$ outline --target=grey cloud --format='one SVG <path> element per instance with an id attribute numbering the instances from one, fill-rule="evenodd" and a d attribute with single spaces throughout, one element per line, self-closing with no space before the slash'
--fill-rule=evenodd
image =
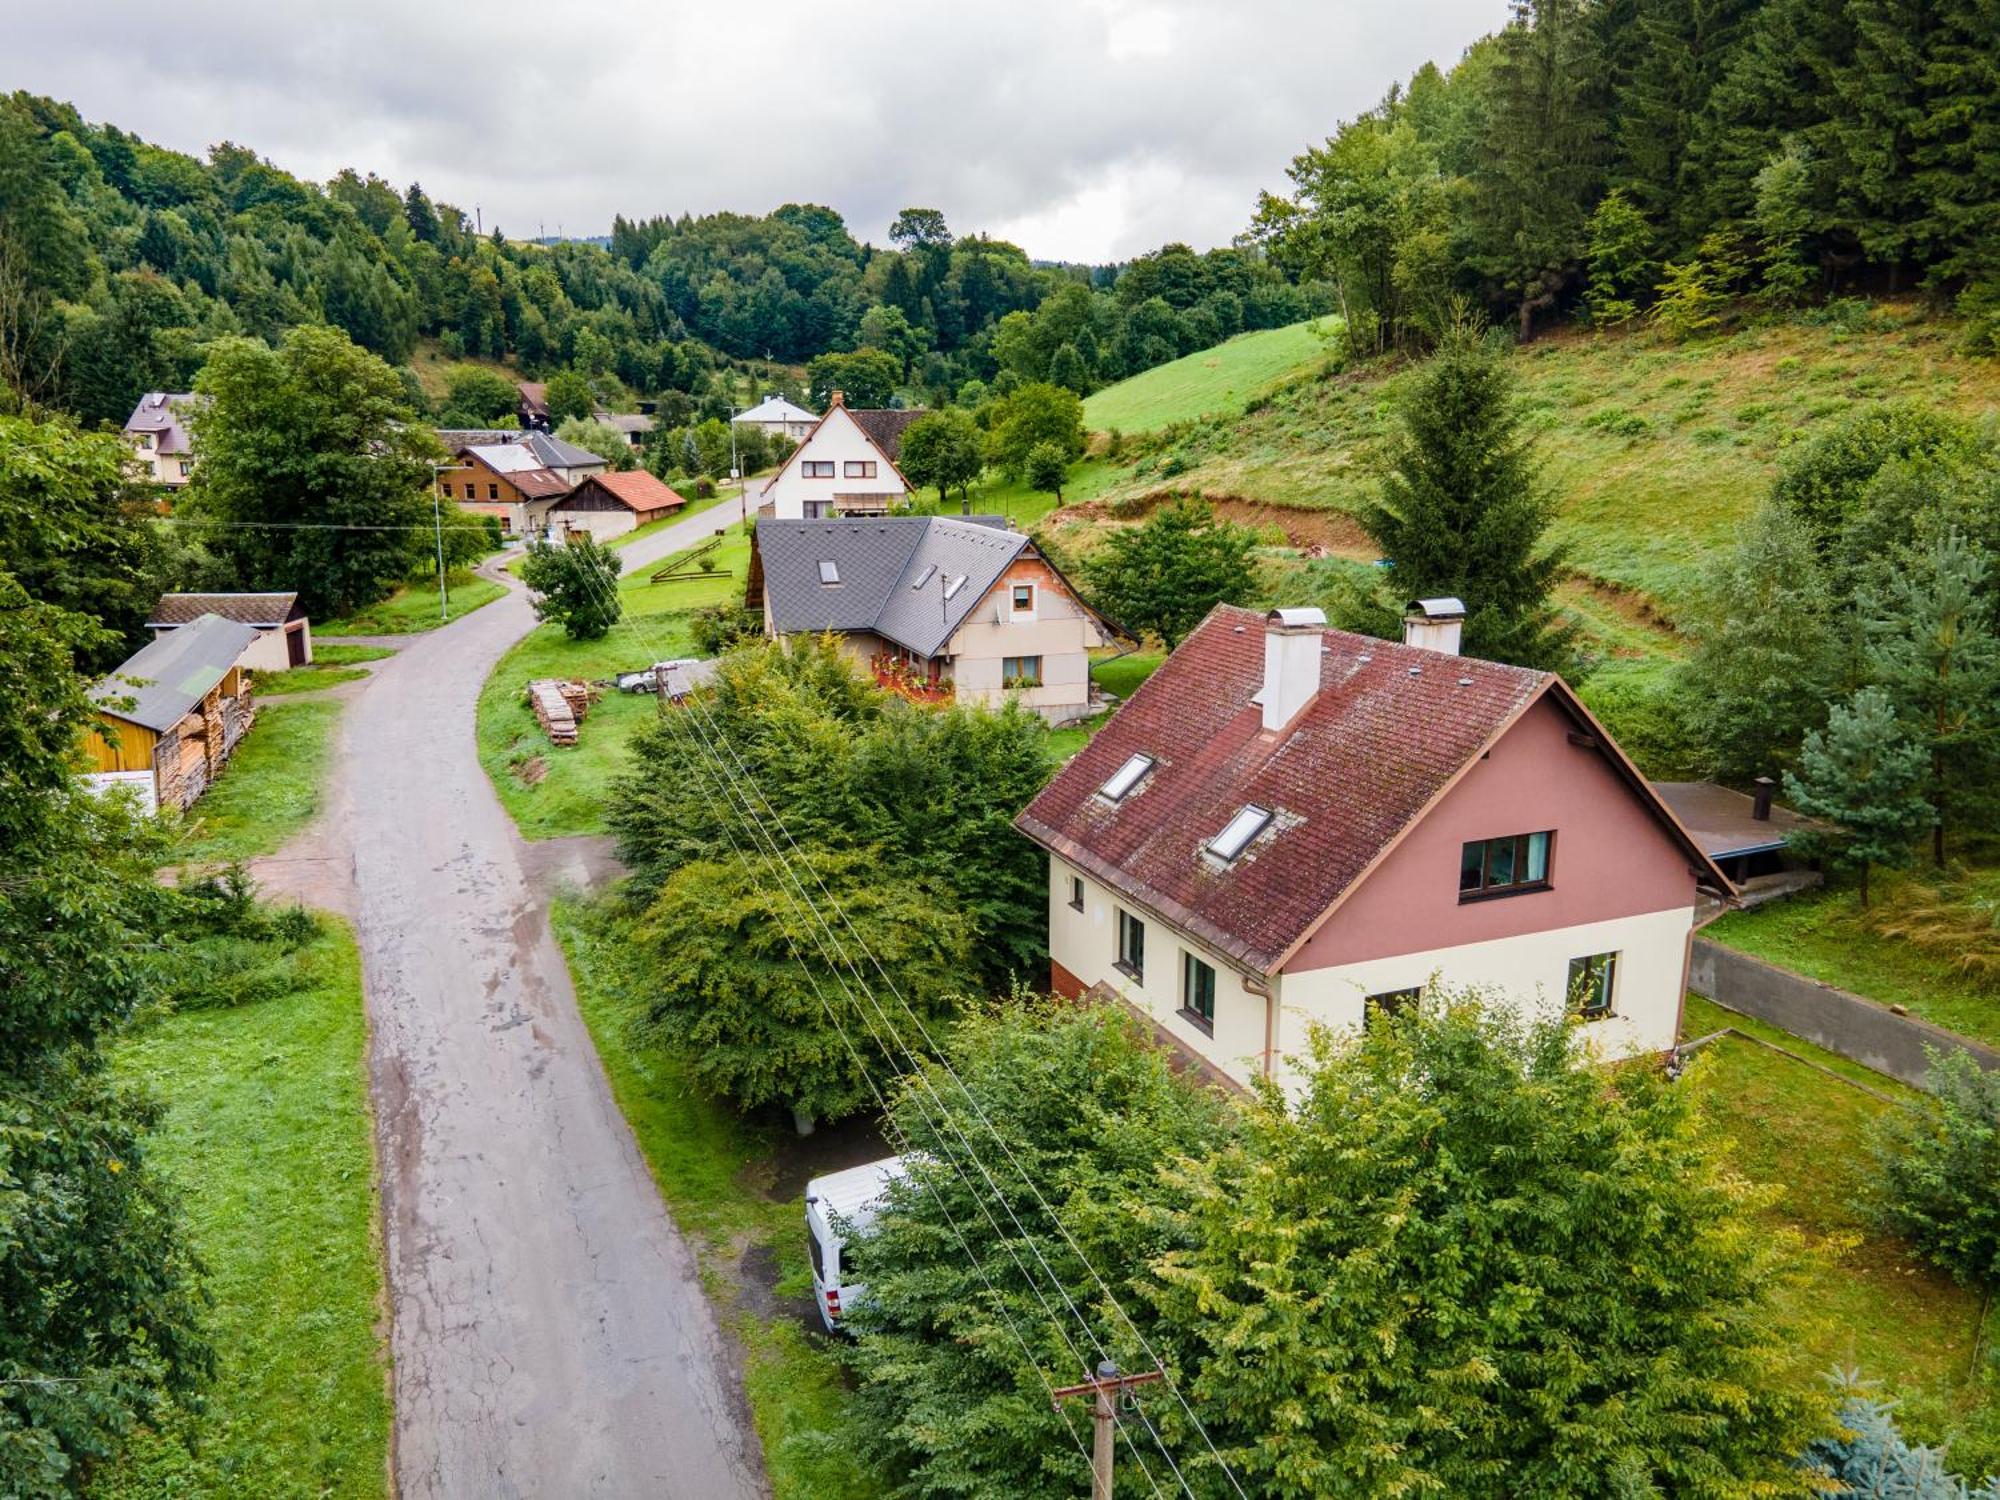
<path id="1" fill-rule="evenodd" d="M 1400 5 L 1271 0 L 1230 5 L 1179 0 L 1021 0 L 1007 7 L 766 0 L 751 6 L 490 0 L 477 6 L 355 0 L 339 8 L 229 0 L 186 0 L 174 7 L 101 0 L 86 5 L 42 6 L 10 22 L 0 84 L 70 99 L 85 113 L 186 151 L 233 138 L 300 174 L 323 179 L 344 164 L 410 182 L 516 232 L 602 232 L 613 215 L 767 209 L 789 199 L 832 204 L 861 236 L 879 239 L 897 208 L 914 202 L 940 207 L 958 230 L 1021 230 L 1033 254 L 1093 260 L 1139 252 L 1172 237 L 1202 246 L 1224 243 L 1247 221 L 1258 188 L 1280 186 L 1288 159 L 1428 58 L 1447 63 L 1505 16 L 1501 0 L 1416 0 Z"/>

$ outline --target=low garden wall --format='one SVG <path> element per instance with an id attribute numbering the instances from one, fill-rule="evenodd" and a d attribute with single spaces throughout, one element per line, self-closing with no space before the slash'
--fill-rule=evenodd
<path id="1" fill-rule="evenodd" d="M 1929 1066 L 1927 1050 L 1966 1050 L 1988 1070 L 2000 1068 L 2000 1052 L 1913 1016 L 1900 1015 L 1873 1001 L 1823 984 L 1698 936 L 1694 941 L 1689 989 L 1726 1008 L 1755 1018 L 1906 1083 L 1921 1087 Z"/>

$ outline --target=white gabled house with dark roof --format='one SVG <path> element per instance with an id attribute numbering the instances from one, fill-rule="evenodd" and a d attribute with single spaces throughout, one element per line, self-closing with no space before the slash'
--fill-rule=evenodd
<path id="1" fill-rule="evenodd" d="M 1664 1051 L 1676 1044 L 1699 897 L 1733 894 L 1729 881 L 1558 676 L 1456 655 L 1461 606 L 1412 609 L 1404 645 L 1327 629 L 1319 610 L 1252 611 L 1219 606 L 1015 820 L 1017 828 L 1049 852 L 1052 985 L 1060 993 L 1122 999 L 1213 1075 L 1242 1085 L 1258 1074 L 1287 1081 L 1314 1025 L 1359 1026 L 1369 1008 L 1409 1004 L 1430 980 L 1492 988 L 1525 1006 L 1575 1007 L 1596 1050 L 1609 1058 Z"/>
<path id="2" fill-rule="evenodd" d="M 882 517 L 814 520 L 759 519 L 750 576 L 750 604 L 762 608 L 767 636 L 831 634 L 880 681 L 918 698 L 997 705 L 1013 699 L 1060 724 L 1089 714 L 1089 650 L 1110 641 L 1118 632 L 1082 601 L 1025 534 L 1008 529 L 1001 518 Z"/>
<path id="3" fill-rule="evenodd" d="M 847 408 L 841 391 L 834 391 L 829 408 L 760 490 L 753 485 L 751 496 L 762 513 L 781 520 L 823 519 L 838 515 L 880 516 L 909 501 L 913 489 L 897 466 L 902 436 L 909 425 L 926 413 L 921 410 Z"/>

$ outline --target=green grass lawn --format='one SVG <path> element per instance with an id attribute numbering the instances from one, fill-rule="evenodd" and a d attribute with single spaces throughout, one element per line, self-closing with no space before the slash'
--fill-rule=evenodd
<path id="1" fill-rule="evenodd" d="M 2000 994 L 1968 977 L 1942 958 L 1900 940 L 1883 936 L 1866 928 L 1854 891 L 1845 887 L 1806 893 L 1742 912 L 1731 912 L 1704 928 L 1705 936 L 1778 965 L 1888 1005 L 1900 1005 L 1938 1025 L 1993 1046 L 2000 1046 Z M 1877 904 L 1895 902 L 1898 883 L 1877 877 Z"/>
<path id="2" fill-rule="evenodd" d="M 1165 660 L 1164 652 L 1134 652 L 1101 658 L 1092 665 L 1091 676 L 1097 684 L 1123 701 Z M 1059 765 L 1072 758 L 1109 719 L 1115 709 L 1109 709 L 1086 720 L 1050 731 L 1048 742 L 1049 754 Z"/>
<path id="3" fill-rule="evenodd" d="M 653 697 L 607 691 L 586 717 L 576 747 L 551 746 L 523 696 L 527 681 L 544 677 L 600 679 L 693 652 L 687 621 L 693 609 L 740 599 L 749 555 L 749 536 L 732 525 L 716 560 L 727 571 L 715 578 L 656 584 L 648 580 L 657 563 L 625 575 L 618 584 L 624 615 L 605 638 L 597 641 L 571 641 L 557 624 L 541 624 L 501 658 L 481 691 L 476 715 L 480 761 L 524 838 L 537 839 L 605 832 L 604 807 L 612 779 L 625 768 L 628 742 L 658 713 Z"/>
<path id="4" fill-rule="evenodd" d="M 331 667 L 348 666 L 386 659 L 396 654 L 395 649 L 389 647 L 335 643 L 322 646 L 315 644 L 313 665 Z"/>
<path id="5" fill-rule="evenodd" d="M 277 672 L 257 673 L 254 684 L 254 693 L 260 698 L 316 691 L 369 676 L 369 672 L 359 666 L 344 667 L 316 662 L 310 665 Z"/>
<path id="6" fill-rule="evenodd" d="M 316 624 L 315 632 L 330 636 L 357 636 L 406 634 L 431 630 L 446 622 L 441 620 L 437 587 L 434 580 L 428 583 L 411 583 L 399 588 L 388 598 L 344 617 Z M 501 584 L 461 569 L 448 583 L 447 600 L 450 617 L 456 619 L 501 597 L 507 591 Z M 321 655 L 321 648 L 315 648 L 315 657 Z"/>
<path id="7" fill-rule="evenodd" d="M 235 1500 L 379 1500 L 386 1492 L 390 1414 L 385 1351 L 377 1333 L 385 1291 L 377 1232 L 359 955 L 347 928 L 325 917 L 323 935 L 298 953 L 296 991 L 240 1007 L 167 1016 L 141 1026 L 114 1049 L 114 1072 L 164 1101 L 165 1112 L 150 1148 L 155 1166 L 179 1187 L 214 1301 L 207 1318 L 218 1368 L 198 1410 L 171 1412 L 157 1429 L 139 1432 L 120 1461 L 97 1473 L 87 1491 L 93 1500 L 148 1500 L 196 1496 Z"/>
<path id="8" fill-rule="evenodd" d="M 1326 318 L 1239 335 L 1219 345 L 1161 365 L 1096 392 L 1085 400 L 1085 424 L 1092 431 L 1148 432 L 1173 423 L 1217 414 L 1240 413 L 1248 401 L 1283 381 L 1311 370 L 1326 362 L 1331 346 L 1328 338 L 1339 330 L 1339 319 Z"/>
<path id="9" fill-rule="evenodd" d="M 1889 1105 L 1860 1088 L 1766 1048 L 1732 1037 L 1709 1044 L 1691 1081 L 1703 1090 L 1712 1125 L 1726 1136 L 1744 1175 L 1785 1189 L 1771 1216 L 1801 1230 L 1815 1249 L 1806 1281 L 1791 1294 L 1788 1307 L 1805 1325 L 1799 1368 L 1806 1377 L 1838 1365 L 1856 1367 L 1900 1401 L 1899 1420 L 1917 1440 L 1953 1442 L 1953 1466 L 1975 1474 L 2000 1464 L 2000 1374 L 1989 1361 L 1978 1376 L 1971 1369 L 1983 1309 L 1981 1297 L 1914 1259 L 1904 1242 L 1875 1230 L 1858 1207 L 1870 1170 L 1866 1141 L 1870 1122 Z M 1760 1036 L 1890 1095 L 1907 1096 L 1893 1081 L 1691 995 L 1683 1034 L 1692 1039 L 1728 1026 Z M 1990 1313 L 1987 1345 L 2000 1330 L 2000 1312 Z"/>
<path id="10" fill-rule="evenodd" d="M 688 504 L 664 519 L 646 524 L 611 539 L 607 545 L 614 550 L 622 549 L 677 524 L 691 516 L 709 511 L 727 502 L 734 508 L 739 497 L 738 490 L 729 489 L 707 499 L 698 499 L 689 494 L 685 494 Z"/>
<path id="11" fill-rule="evenodd" d="M 575 900 L 559 899 L 551 916 L 574 979 L 580 1006 L 619 1104 L 675 1222 L 695 1241 L 718 1314 L 746 1349 L 745 1386 L 777 1500 L 856 1500 L 879 1492 L 837 1449 L 811 1441 L 838 1422 L 845 1399 L 843 1372 L 822 1341 L 783 1317 L 766 1317 L 738 1300 L 740 1280 L 733 1263 L 750 1252 L 776 1259 L 778 1296 L 809 1297 L 811 1284 L 800 1200 L 765 1192 L 777 1138 L 701 1092 L 676 1060 L 656 1049 L 634 1047 L 630 1034 L 643 1012 L 643 990 L 632 981 L 633 952 L 603 912 Z"/>
<path id="12" fill-rule="evenodd" d="M 319 808 L 330 758 L 332 734 L 341 705 L 324 700 L 259 706 L 255 722 L 213 786 L 187 812 L 187 838 L 176 852 L 176 859 L 194 864 L 246 860 L 273 852 L 308 823 Z"/>

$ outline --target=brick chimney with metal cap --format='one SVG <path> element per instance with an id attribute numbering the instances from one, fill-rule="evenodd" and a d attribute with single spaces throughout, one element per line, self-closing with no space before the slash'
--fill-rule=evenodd
<path id="1" fill-rule="evenodd" d="M 829 401 L 829 408 L 844 407 L 844 391 L 840 389 L 835 389 L 830 392 Z"/>
<path id="2" fill-rule="evenodd" d="M 1319 691 L 1325 613 L 1317 607 L 1277 608 L 1266 615 L 1264 680 L 1256 699 L 1262 710 L 1262 728 L 1269 733 L 1285 727 Z"/>
<path id="3" fill-rule="evenodd" d="M 1462 629 L 1467 610 L 1459 598 L 1446 596 L 1411 601 L 1404 619 L 1404 645 L 1454 656 L 1460 655 Z"/>

